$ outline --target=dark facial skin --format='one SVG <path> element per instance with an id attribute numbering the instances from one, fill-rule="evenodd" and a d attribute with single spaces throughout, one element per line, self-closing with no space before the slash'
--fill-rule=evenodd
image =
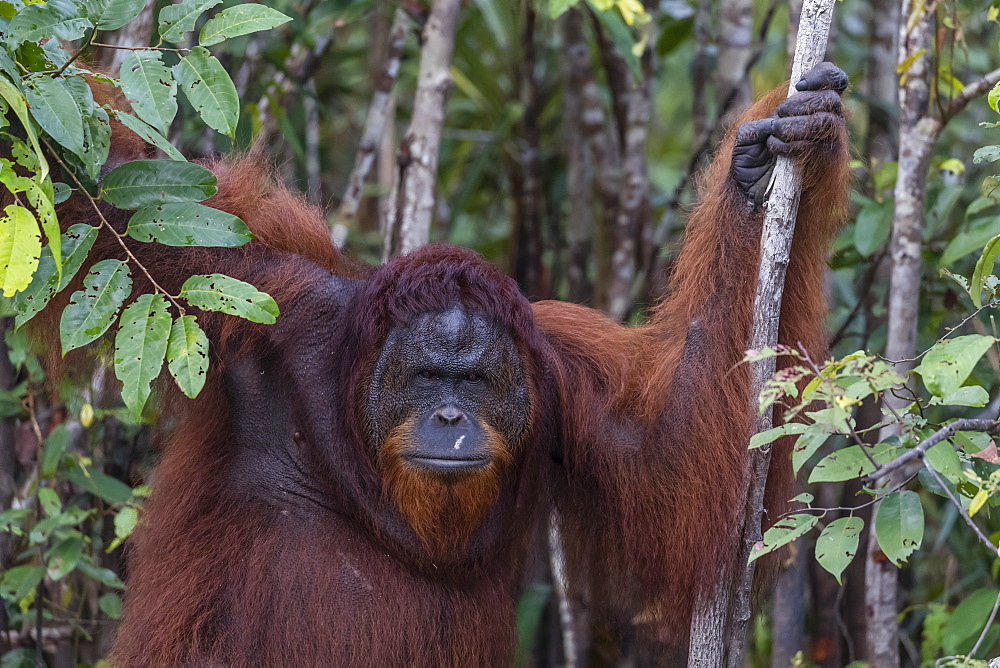
<path id="1" fill-rule="evenodd" d="M 473 472 L 488 465 L 493 457 L 487 446 L 486 426 L 499 433 L 512 448 L 522 439 L 530 421 L 530 400 L 524 369 L 515 344 L 509 334 L 481 314 L 467 312 L 457 307 L 439 313 L 425 314 L 410 324 L 398 326 L 391 331 L 375 364 L 367 399 L 367 410 L 372 446 L 380 448 L 393 429 L 407 422 L 411 430 L 403 456 L 409 464 L 437 475 L 450 476 Z"/>

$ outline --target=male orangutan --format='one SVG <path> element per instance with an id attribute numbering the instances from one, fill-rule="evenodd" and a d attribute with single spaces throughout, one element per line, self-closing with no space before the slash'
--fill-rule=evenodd
<path id="1" fill-rule="evenodd" d="M 168 399 L 171 431 L 152 481 L 154 491 L 131 546 L 125 614 L 112 651 L 115 665 L 509 666 L 515 644 L 515 606 L 539 524 L 558 508 L 571 582 L 585 583 L 607 624 L 628 627 L 670 652 L 685 647 L 695 594 L 733 562 L 747 440 L 751 427 L 748 370 L 739 363 L 748 344 L 765 191 L 776 154 L 799 158 L 805 185 L 782 307 L 780 341 L 823 355 L 823 273 L 830 242 L 844 216 L 848 179 L 848 152 L 840 95 L 848 83 L 843 72 L 827 63 L 808 73 L 789 100 L 782 85 L 742 116 L 703 179 L 701 204 L 692 215 L 670 288 L 644 327 L 624 328 L 590 308 L 554 302 L 527 303 L 512 280 L 468 250 L 441 245 L 426 247 L 376 268 L 356 267 L 330 245 L 323 217 L 279 187 L 252 161 L 213 163 L 221 188 L 210 204 L 242 217 L 259 238 L 240 250 L 131 245 L 168 291 L 192 274 L 219 271 L 250 282 L 276 298 L 283 314 L 273 327 L 258 326 L 217 314 L 203 314 L 216 356 L 207 389 L 198 400 Z M 772 513 L 788 497 L 787 459 L 775 457 L 767 498 Z M 116 136 L 114 162 L 145 156 L 145 149 Z M 86 207 L 71 200 L 63 212 L 64 223 L 90 221 Z M 123 229 L 128 213 L 107 209 L 105 216 Z M 117 241 L 108 238 L 97 251 L 113 257 Z"/>

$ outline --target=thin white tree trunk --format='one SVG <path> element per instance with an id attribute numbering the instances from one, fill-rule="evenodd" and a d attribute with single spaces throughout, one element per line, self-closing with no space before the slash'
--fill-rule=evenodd
<path id="1" fill-rule="evenodd" d="M 394 189 L 398 196 L 389 202 L 386 213 L 388 235 L 386 239 L 386 246 L 392 254 L 409 252 L 428 242 L 435 201 L 437 178 L 438 154 L 444 117 L 446 94 L 451 82 L 449 71 L 454 47 L 454 39 L 460 4 L 460 0 L 434 0 L 424 32 L 424 37 L 411 125 L 400 146 L 397 179 Z"/>
<path id="2" fill-rule="evenodd" d="M 753 0 L 720 0 L 719 7 L 718 53 L 715 74 L 717 104 L 722 108 L 727 108 L 723 122 L 728 125 L 751 101 L 751 94 L 749 78 L 745 76 L 752 54 Z"/>

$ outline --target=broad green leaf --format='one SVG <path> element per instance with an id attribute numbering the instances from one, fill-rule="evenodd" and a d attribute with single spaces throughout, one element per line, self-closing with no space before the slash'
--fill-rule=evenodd
<path id="1" fill-rule="evenodd" d="M 841 575 L 856 555 L 859 543 L 859 536 L 864 527 L 864 521 L 859 517 L 842 517 L 831 522 L 821 533 L 817 540 L 815 548 L 817 562 L 837 579 L 838 583 L 842 584 Z"/>
<path id="2" fill-rule="evenodd" d="M 932 394 L 939 397 L 951 395 L 959 389 L 971 373 L 978 361 L 994 343 L 993 337 L 981 335 L 968 335 L 937 342 L 924 357 L 915 371 L 920 374 L 927 389 Z"/>
<path id="3" fill-rule="evenodd" d="M 56 426 L 47 437 L 44 444 L 40 464 L 40 474 L 43 479 L 50 478 L 56 474 L 60 462 L 64 454 L 68 448 L 72 440 L 72 433 L 62 424 Z"/>
<path id="4" fill-rule="evenodd" d="M 751 437 L 749 445 L 749 449 L 754 449 L 770 443 L 786 435 L 794 435 L 803 433 L 807 429 L 808 425 L 801 423 L 788 423 L 756 434 Z"/>
<path id="5" fill-rule="evenodd" d="M 122 396 L 126 406 L 133 415 L 140 416 L 150 393 L 150 385 L 160 373 L 166 353 L 171 324 L 167 300 L 160 294 L 143 294 L 123 312 L 115 341 L 114 368 L 116 377 L 123 383 Z"/>
<path id="6" fill-rule="evenodd" d="M 811 473 L 809 479 L 810 484 L 817 482 L 834 482 L 855 479 L 874 472 L 876 468 L 858 445 L 853 445 L 836 451 L 825 457 L 817 464 Z"/>
<path id="7" fill-rule="evenodd" d="M 237 217 L 223 211 L 193 202 L 170 202 L 143 207 L 135 213 L 129 221 L 127 232 L 134 239 L 145 242 L 154 241 L 167 245 L 176 246 L 237 247 L 248 243 L 253 237 L 246 225 Z"/>
<path id="8" fill-rule="evenodd" d="M 130 130 L 148 143 L 160 149 L 173 160 L 182 162 L 187 160 L 179 150 L 171 144 L 163 135 L 143 121 L 133 115 L 117 110 L 113 110 L 112 113 L 117 120 Z"/>
<path id="9" fill-rule="evenodd" d="M 219 61 L 204 48 L 199 46 L 192 49 L 173 69 L 174 76 L 186 97 L 208 126 L 231 137 L 234 135 L 239 117 L 239 99 L 233 82 Z"/>
<path id="10" fill-rule="evenodd" d="M 98 228 L 83 224 L 77 224 L 69 228 L 61 237 L 61 250 L 64 258 L 62 281 L 60 281 L 49 244 L 42 248 L 39 264 L 31 282 L 26 289 L 17 293 L 14 298 L 14 306 L 17 313 L 15 320 L 16 327 L 20 327 L 42 310 L 52 297 L 67 286 L 86 258 L 98 235 Z"/>
<path id="11" fill-rule="evenodd" d="M 982 292 L 986 276 L 990 275 L 997 259 L 1000 259 L 1000 234 L 990 240 L 986 245 L 981 256 L 977 262 L 973 275 L 970 282 L 969 292 L 974 304 L 977 308 L 982 307 Z"/>
<path id="12" fill-rule="evenodd" d="M 138 513 L 135 507 L 127 506 L 119 511 L 116 515 L 114 521 L 115 534 L 117 538 L 124 540 L 130 536 L 136 525 L 138 520 Z"/>
<path id="13" fill-rule="evenodd" d="M 932 400 L 931 404 L 939 403 L 945 405 L 955 405 L 977 407 L 983 407 L 988 403 L 990 398 L 988 392 L 982 387 L 978 385 L 962 386 L 954 392 L 942 398 L 938 401 Z"/>
<path id="14" fill-rule="evenodd" d="M 45 75 L 38 75 L 30 78 L 24 82 L 25 98 L 38 125 L 58 143 L 75 154 L 82 156 L 84 151 L 84 136 L 83 121 L 80 109 L 73 97 L 61 81 Z"/>
<path id="15" fill-rule="evenodd" d="M 996 112 L 1000 113 L 1000 108 L 998 108 L 998 103 L 1000 103 L 1000 82 L 991 89 L 988 95 L 988 103 L 992 109 Z"/>
<path id="16" fill-rule="evenodd" d="M 258 323 L 273 324 L 279 314 L 278 306 L 270 296 L 257 290 L 254 286 L 239 280 L 220 274 L 192 275 L 183 285 L 179 297 L 188 301 L 193 306 L 206 310 L 223 312 L 239 316 Z"/>
<path id="17" fill-rule="evenodd" d="M 809 425 L 807 430 L 797 438 L 792 453 L 792 461 L 794 472 L 797 474 L 808 461 L 826 441 L 831 434 L 820 424 Z"/>
<path id="18" fill-rule="evenodd" d="M 859 253 L 864 257 L 869 257 L 888 240 L 894 209 L 894 201 L 889 199 L 880 202 L 873 200 L 867 200 L 858 213 L 854 230 L 854 244 Z"/>
<path id="19" fill-rule="evenodd" d="M 49 173 L 49 167 L 37 138 L 34 125 L 31 121 L 28 111 L 26 99 L 16 87 L 4 78 L 0 76 L 0 95 L 19 119 L 31 144 L 40 167 L 38 175 L 39 180 L 44 181 Z"/>
<path id="20" fill-rule="evenodd" d="M 105 31 L 116 30 L 124 26 L 139 16 L 146 4 L 146 0 L 84 0 L 88 18 L 99 29 Z"/>
<path id="21" fill-rule="evenodd" d="M 122 209 L 135 209 L 164 202 L 198 202 L 210 197 L 217 192 L 217 179 L 211 171 L 194 163 L 165 160 L 136 160 L 119 166 L 109 172 L 102 183 L 101 198 Z"/>
<path id="22" fill-rule="evenodd" d="M 133 110 L 137 116 L 155 128 L 162 134 L 166 134 L 171 123 L 177 112 L 177 84 L 170 71 L 162 62 L 162 52 L 148 50 L 131 52 L 121 64 L 120 74 L 122 90 L 130 102 Z"/>
<path id="23" fill-rule="evenodd" d="M 83 122 L 84 140 L 84 151 L 80 155 L 88 174 L 92 179 L 97 180 L 101 169 L 107 161 L 110 150 L 111 138 L 111 131 L 108 113 L 95 102 L 91 88 L 82 76 L 72 76 L 64 79 L 64 84 L 80 108 Z"/>
<path id="24" fill-rule="evenodd" d="M 4 572 L 0 584 L 0 596 L 9 601 L 15 603 L 29 596 L 42 580 L 45 575 L 46 569 L 42 566 L 21 565 L 12 567 Z"/>
<path id="25" fill-rule="evenodd" d="M 102 472 L 92 469 L 73 468 L 67 475 L 70 481 L 92 494 L 93 494 L 112 504 L 124 503 L 132 497 L 132 490 L 128 485 Z"/>
<path id="26" fill-rule="evenodd" d="M 79 536 L 71 536 L 58 542 L 45 554 L 48 567 L 48 577 L 53 580 L 60 580 L 75 569 L 82 555 L 83 541 Z"/>
<path id="27" fill-rule="evenodd" d="M 980 164 L 984 162 L 992 162 L 1000 160 L 1000 145 L 993 145 L 991 146 L 985 146 L 978 149 L 974 152 L 973 159 L 974 164 Z"/>
<path id="28" fill-rule="evenodd" d="M 63 40 L 72 41 L 81 38 L 87 29 L 93 26 L 90 20 L 84 18 L 81 6 L 73 0 L 49 0 L 44 5 L 32 4 L 19 11 L 11 21 L 7 29 L 7 37 L 9 45 L 15 45 L 25 41 L 36 42 L 42 39 L 56 37 Z"/>
<path id="29" fill-rule="evenodd" d="M 182 0 L 181 2 L 164 7 L 160 12 L 158 17 L 159 33 L 162 39 L 169 42 L 179 42 L 184 34 L 193 30 L 201 14 L 208 9 L 220 4 L 223 0 Z"/>
<path id="30" fill-rule="evenodd" d="M 226 39 L 276 27 L 290 21 L 291 18 L 275 10 L 260 4 L 244 3 L 225 9 L 205 23 L 200 33 L 199 41 L 202 46 L 208 46 L 216 44 Z"/>
<path id="31" fill-rule="evenodd" d="M 117 593 L 110 592 L 101 596 L 99 600 L 99 606 L 102 612 L 112 619 L 119 619 L 122 614 L 122 599 Z"/>
<path id="32" fill-rule="evenodd" d="M 26 187 L 24 194 L 30 204 L 38 215 L 47 239 L 51 244 L 53 239 L 59 238 L 59 224 L 52 199 L 51 190 L 40 185 L 35 179 L 30 178 L 23 180 Z M 58 273 L 59 263 L 63 262 L 60 248 L 58 253 L 54 253 Z"/>
<path id="33" fill-rule="evenodd" d="M 45 487 L 40 487 L 37 492 L 39 503 L 47 517 L 53 517 L 59 515 L 62 509 L 62 505 L 58 495 L 53 489 Z"/>
<path id="34" fill-rule="evenodd" d="M 113 571 L 109 569 L 97 567 L 85 560 L 81 560 L 78 566 L 79 570 L 85 575 L 90 578 L 96 580 L 109 587 L 120 589 L 124 589 L 124 584 Z"/>
<path id="35" fill-rule="evenodd" d="M 60 337 L 64 355 L 70 351 L 97 339 L 111 326 L 123 303 L 131 292 L 132 284 L 128 265 L 118 260 L 109 259 L 98 262 L 94 265 L 84 280 L 84 289 L 73 293 L 67 306 L 63 312 L 60 323 Z"/>
<path id="36" fill-rule="evenodd" d="M 41 251 L 41 243 L 38 224 L 30 210 L 12 203 L 4 208 L 4 214 L 0 219 L 0 286 L 5 297 L 11 297 L 17 292 L 28 287 L 39 262 Z"/>
<path id="37" fill-rule="evenodd" d="M 806 513 L 799 513 L 781 519 L 764 533 L 763 540 L 752 548 L 748 563 L 752 562 L 764 555 L 769 553 L 789 543 L 808 532 L 818 521 L 819 517 Z"/>
<path id="38" fill-rule="evenodd" d="M 969 652 L 982 632 L 995 604 L 998 594 L 997 589 L 985 588 L 974 591 L 957 606 L 948 619 L 943 631 L 943 651 L 949 655 Z M 986 645 L 988 649 L 995 640 Z"/>
<path id="39" fill-rule="evenodd" d="M 913 551 L 919 548 L 922 541 L 924 530 L 924 516 L 919 497 L 916 492 L 905 490 L 889 493 L 880 500 L 875 519 L 875 531 L 880 549 L 896 566 L 901 566 Z"/>
<path id="40" fill-rule="evenodd" d="M 199 394 L 205 383 L 208 365 L 209 340 L 196 321 L 195 316 L 185 315 L 175 320 L 171 328 L 167 351 L 168 368 L 182 392 L 190 398 L 194 398 Z"/>
<path id="41" fill-rule="evenodd" d="M 952 444 L 946 441 L 938 444 L 929 449 L 925 454 L 925 461 L 936 471 L 948 480 L 954 484 L 958 484 L 964 478 L 962 474 L 962 464 L 957 452 Z"/>

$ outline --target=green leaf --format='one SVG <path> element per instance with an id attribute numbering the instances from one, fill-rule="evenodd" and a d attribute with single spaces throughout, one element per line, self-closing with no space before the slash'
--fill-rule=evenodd
<path id="1" fill-rule="evenodd" d="M 72 433 L 62 424 L 55 427 L 47 437 L 42 451 L 42 455 L 40 463 L 40 474 L 43 479 L 50 478 L 56 474 L 60 462 L 64 454 L 67 450 L 72 440 Z"/>
<path id="2" fill-rule="evenodd" d="M 985 146 L 978 149 L 974 152 L 973 159 L 974 164 L 980 164 L 984 162 L 992 162 L 1000 160 L 1000 145 L 993 145 L 991 146 Z"/>
<path id="3" fill-rule="evenodd" d="M 821 424 L 813 424 L 801 435 L 797 438 L 792 453 L 792 462 L 794 471 L 797 475 L 801 469 L 831 435 Z"/>
<path id="4" fill-rule="evenodd" d="M 20 327 L 41 311 L 55 294 L 65 288 L 76 273 L 86 258 L 98 235 L 98 228 L 83 224 L 77 224 L 69 228 L 61 237 L 61 249 L 64 259 L 62 281 L 59 280 L 51 250 L 48 245 L 42 248 L 38 267 L 29 285 L 22 291 L 17 293 L 14 298 L 14 306 L 17 314 L 15 320 L 16 327 Z"/>
<path id="5" fill-rule="evenodd" d="M 116 538 L 123 540 L 129 537 L 133 531 L 138 521 L 138 512 L 136 508 L 129 506 L 125 506 L 115 515 L 114 524 Z"/>
<path id="6" fill-rule="evenodd" d="M 70 76 L 63 80 L 65 86 L 76 102 L 81 111 L 84 135 L 84 146 L 83 151 L 80 155 L 88 174 L 92 179 L 97 180 L 101 169 L 107 161 L 110 150 L 111 136 L 111 129 L 107 112 L 95 102 L 91 88 L 82 76 Z"/>
<path id="7" fill-rule="evenodd" d="M 208 9 L 220 4 L 223 0 L 183 0 L 178 3 L 166 6 L 160 11 L 158 19 L 159 25 L 159 33 L 162 39 L 169 42 L 179 42 L 185 33 L 193 30 L 201 14 Z"/>
<path id="8" fill-rule="evenodd" d="M 119 260 L 109 259 L 98 262 L 94 265 L 84 280 L 84 289 L 73 293 L 67 306 L 63 312 L 60 323 L 60 337 L 64 355 L 70 351 L 97 339 L 110 327 L 122 305 L 131 292 L 132 283 L 128 266 Z"/>
<path id="9" fill-rule="evenodd" d="M 549 0 L 549 15 L 551 19 L 555 20 L 571 8 L 579 4 L 580 0 Z"/>
<path id="10" fill-rule="evenodd" d="M 38 225 L 30 210 L 12 203 L 4 208 L 4 214 L 0 219 L 0 286 L 5 297 L 11 297 L 17 292 L 28 287 L 37 268 L 41 252 L 41 243 Z"/>
<path id="11" fill-rule="evenodd" d="M 187 300 L 191 305 L 206 310 L 223 312 L 239 316 L 258 323 L 273 324 L 279 314 L 278 306 L 270 296 L 257 290 L 254 286 L 239 280 L 221 274 L 193 275 L 183 284 L 180 298 Z"/>
<path id="12" fill-rule="evenodd" d="M 42 129 L 58 143 L 73 153 L 82 156 L 84 151 L 84 136 L 83 121 L 80 109 L 73 97 L 61 81 L 45 75 L 38 75 L 30 78 L 24 82 L 25 98 L 31 109 L 32 115 Z"/>
<path id="13" fill-rule="evenodd" d="M 61 513 L 62 505 L 58 495 L 53 489 L 45 487 L 38 488 L 38 500 L 47 517 L 55 517 Z"/>
<path id="14" fill-rule="evenodd" d="M 204 48 L 199 46 L 192 49 L 173 69 L 174 76 L 188 100 L 209 127 L 233 138 L 239 118 L 239 99 L 233 82 L 219 61 Z"/>
<path id="15" fill-rule="evenodd" d="M 31 145 L 35 152 L 35 156 L 40 166 L 38 174 L 39 180 L 44 181 L 49 173 L 49 167 L 38 140 L 33 124 L 30 119 L 25 98 L 18 89 L 4 78 L 0 76 L 0 95 L 19 119 Z"/>
<path id="16" fill-rule="evenodd" d="M 177 148 L 172 145 L 163 135 L 143 121 L 133 115 L 117 110 L 113 110 L 112 113 L 115 118 L 130 130 L 148 143 L 160 149 L 172 159 L 176 161 L 187 161 Z"/>
<path id="17" fill-rule="evenodd" d="M 120 165 L 108 173 L 101 186 L 101 198 L 122 209 L 135 209 L 164 202 L 184 202 L 201 201 L 214 195 L 217 190 L 217 179 L 211 171 L 194 163 L 165 160 L 137 160 Z"/>
<path id="18" fill-rule="evenodd" d="M 182 392 L 190 398 L 194 398 L 199 394 L 205 383 L 208 364 L 209 340 L 196 321 L 195 316 L 185 315 L 175 320 L 171 328 L 167 352 L 168 369 Z"/>
<path id="19" fill-rule="evenodd" d="M 819 517 L 806 513 L 799 513 L 781 519 L 764 533 L 763 541 L 755 545 L 752 550 L 748 562 L 751 563 L 762 556 L 782 547 L 808 532 L 818 521 Z"/>
<path id="20" fill-rule="evenodd" d="M 803 433 L 807 429 L 808 425 L 801 423 L 788 423 L 756 434 L 751 437 L 749 445 L 749 449 L 754 449 L 770 443 L 786 435 L 794 435 Z"/>
<path id="21" fill-rule="evenodd" d="M 88 577 L 98 581 L 107 586 L 119 589 L 124 589 L 124 584 L 113 571 L 105 568 L 101 568 L 97 567 L 85 560 L 81 560 L 77 567 Z"/>
<path id="22" fill-rule="evenodd" d="M 72 482 L 88 492 L 95 495 L 112 504 L 124 503 L 131 498 L 132 490 L 128 485 L 108 475 L 94 469 L 88 469 L 74 468 L 67 474 L 67 478 Z"/>
<path id="23" fill-rule="evenodd" d="M 102 612 L 112 619 L 119 619 L 122 614 L 122 599 L 117 593 L 110 592 L 103 595 L 99 600 L 99 606 Z"/>
<path id="24" fill-rule="evenodd" d="M 193 202 L 173 202 L 144 207 L 136 212 L 129 221 L 127 232 L 134 239 L 145 242 L 156 241 L 165 245 L 176 246 L 235 247 L 248 243 L 253 237 L 246 225 L 237 217 L 223 211 Z"/>
<path id="25" fill-rule="evenodd" d="M 988 103 L 992 109 L 996 112 L 1000 113 L 1000 109 L 998 109 L 998 102 L 1000 102 L 1000 82 L 991 89 L 988 95 Z"/>
<path id="26" fill-rule="evenodd" d="M 997 259 L 1000 258 L 1000 234 L 990 240 L 986 245 L 981 256 L 977 262 L 970 283 L 969 291 L 974 305 L 978 308 L 982 308 L 982 292 L 986 277 L 991 273 Z"/>
<path id="27" fill-rule="evenodd" d="M 929 449 L 925 454 L 926 462 L 936 471 L 952 483 L 957 485 L 960 481 L 964 481 L 964 477 L 962 473 L 962 464 L 957 452 L 950 442 L 942 442 Z"/>
<path id="28" fill-rule="evenodd" d="M 944 627 L 943 640 L 943 651 L 948 654 L 955 654 L 968 652 L 980 635 L 987 621 L 998 596 L 998 590 L 990 588 L 985 588 L 974 591 L 961 602 L 952 613 Z M 987 647 L 992 647 L 991 642 Z"/>
<path id="29" fill-rule="evenodd" d="M 105 31 L 116 30 L 124 26 L 139 16 L 146 4 L 146 0 L 83 0 L 87 11 L 87 16 L 98 29 Z"/>
<path id="30" fill-rule="evenodd" d="M 13 567 L 5 571 L 0 582 L 0 596 L 9 601 L 15 603 L 29 596 L 42 580 L 45 574 L 45 568 L 41 566 L 22 565 Z"/>
<path id="31" fill-rule="evenodd" d="M 880 202 L 873 200 L 867 200 L 858 213 L 854 230 L 854 245 L 862 257 L 869 257 L 888 240 L 894 211 L 894 200 L 888 199 Z"/>
<path id="32" fill-rule="evenodd" d="M 134 416 L 140 415 L 150 393 L 150 385 L 159 374 L 166 354 L 171 322 L 167 300 L 161 294 L 143 294 L 123 312 L 115 343 L 114 365 L 115 375 L 123 384 L 122 396 L 126 406 Z"/>
<path id="33" fill-rule="evenodd" d="M 919 548 L 922 541 L 924 530 L 924 516 L 919 497 L 916 492 L 905 490 L 888 493 L 880 502 L 875 519 L 875 531 L 880 549 L 896 566 L 901 566 L 913 551 Z"/>
<path id="34" fill-rule="evenodd" d="M 93 27 L 91 21 L 82 16 L 84 12 L 79 4 L 72 0 L 49 0 L 44 5 L 32 4 L 20 10 L 7 27 L 7 39 L 10 46 L 16 45 L 26 41 L 37 42 L 42 39 L 55 37 L 67 41 L 72 41 L 81 38 L 87 29 Z"/>
<path id="35" fill-rule="evenodd" d="M 990 398 L 988 392 L 982 387 L 978 385 L 962 386 L 954 392 L 936 401 L 936 398 L 932 399 L 931 404 L 939 403 L 945 405 L 957 405 L 961 406 L 982 407 L 988 403 Z"/>
<path id="36" fill-rule="evenodd" d="M 859 517 L 844 517 L 832 521 L 821 533 L 817 540 L 815 548 L 817 562 L 837 579 L 838 583 L 842 584 L 841 574 L 851 562 L 857 553 L 860 534 L 864 527 L 864 521 Z"/>
<path id="37" fill-rule="evenodd" d="M 855 479 L 874 472 L 876 467 L 857 444 L 836 451 L 825 457 L 818 463 L 811 473 L 808 482 L 811 484 L 817 482 L 834 482 Z"/>
<path id="38" fill-rule="evenodd" d="M 60 580 L 75 569 L 82 555 L 83 542 L 79 535 L 63 539 L 51 548 L 46 554 L 46 559 L 48 566 L 48 577 L 53 580 Z"/>
<path id="39" fill-rule="evenodd" d="M 177 111 L 177 84 L 170 71 L 163 63 L 161 51 L 146 50 L 132 52 L 123 61 L 120 69 L 121 87 L 137 116 L 165 135 Z"/>
<path id="40" fill-rule="evenodd" d="M 276 27 L 290 21 L 291 18 L 275 10 L 260 4 L 244 3 L 225 9 L 205 23 L 200 33 L 199 43 L 203 46 L 208 46 L 216 44 L 226 39 Z"/>
<path id="41" fill-rule="evenodd" d="M 915 371 L 920 374 L 926 387 L 931 394 L 940 397 L 951 395 L 959 389 L 971 373 L 977 362 L 994 343 L 993 337 L 981 335 L 968 335 L 937 342 L 924 357 Z"/>

